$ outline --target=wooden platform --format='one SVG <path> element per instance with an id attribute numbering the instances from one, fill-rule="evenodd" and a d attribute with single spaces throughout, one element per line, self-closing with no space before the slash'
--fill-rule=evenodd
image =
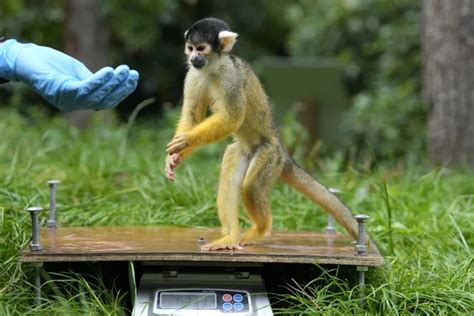
<path id="1" fill-rule="evenodd" d="M 275 231 L 258 244 L 244 247 L 242 251 L 224 251 L 204 252 L 200 250 L 198 240 L 203 237 L 205 241 L 210 241 L 217 237 L 219 233 L 218 229 L 204 228 L 158 227 L 69 227 L 65 228 L 42 228 L 40 235 L 40 242 L 44 249 L 40 251 L 31 251 L 28 247 L 22 252 L 21 261 L 26 262 L 134 261 L 226 262 L 277 263 L 310 263 L 350 265 L 379 266 L 383 264 L 383 259 L 374 245 L 370 245 L 368 255 L 360 256 L 355 253 L 353 239 L 346 235 L 295 231 Z"/>

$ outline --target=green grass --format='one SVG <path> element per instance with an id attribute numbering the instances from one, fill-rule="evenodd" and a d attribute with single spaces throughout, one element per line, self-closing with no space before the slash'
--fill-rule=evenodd
<path id="1" fill-rule="evenodd" d="M 0 111 L 0 315 L 35 314 L 121 314 L 123 296 L 113 294 L 99 282 L 90 282 L 75 273 L 61 277 L 65 289 L 60 294 L 47 290 L 43 303 L 34 309 L 34 290 L 31 283 L 33 271 L 31 266 L 19 264 L 19 251 L 29 242 L 30 220 L 25 207 L 37 205 L 47 208 L 49 196 L 46 181 L 53 178 L 62 180 L 57 195 L 60 226 L 148 225 L 218 226 L 215 205 L 215 192 L 219 160 L 224 144 L 213 145 L 200 150 L 179 169 L 177 183 L 169 183 L 164 176 L 164 146 L 172 135 L 176 112 L 171 112 L 161 120 L 133 126 L 130 130 L 125 126 L 97 125 L 84 132 L 75 131 L 59 118 L 48 119 L 37 113 L 28 118 L 18 116 L 14 111 Z M 345 314 L 445 314 L 474 314 L 473 257 L 472 250 L 474 226 L 474 174 L 473 170 L 431 169 L 424 167 L 381 167 L 375 172 L 356 165 L 340 171 L 334 159 L 319 159 L 316 165 L 323 171 L 314 172 L 323 183 L 343 190 L 341 197 L 356 213 L 365 213 L 371 216 L 368 229 L 386 259 L 386 266 L 369 275 L 368 298 L 364 309 L 359 308 L 358 289 L 349 287 L 334 271 L 327 271 L 311 284 L 292 285 L 291 294 L 280 298 L 289 306 L 281 314 L 307 315 L 322 314 L 338 315 Z M 275 229 L 322 230 L 327 216 L 303 197 L 287 186 L 278 183 L 272 195 Z M 249 222 L 242 211 L 243 226 Z M 44 224 L 46 214 L 41 217 Z"/>

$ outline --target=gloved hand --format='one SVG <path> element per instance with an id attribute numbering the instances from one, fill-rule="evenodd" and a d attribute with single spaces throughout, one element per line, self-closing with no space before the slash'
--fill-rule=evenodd
<path id="1" fill-rule="evenodd" d="M 125 65 L 119 66 L 115 69 L 108 67 L 102 68 L 94 74 L 81 62 L 61 52 L 54 49 L 33 44 L 22 44 L 14 40 L 7 40 L 0 47 L 0 77 L 12 81 L 21 81 L 25 83 L 56 107 L 64 111 L 71 111 L 83 109 L 108 109 L 114 107 L 134 91 L 138 83 L 139 75 L 137 71 L 131 70 Z"/>

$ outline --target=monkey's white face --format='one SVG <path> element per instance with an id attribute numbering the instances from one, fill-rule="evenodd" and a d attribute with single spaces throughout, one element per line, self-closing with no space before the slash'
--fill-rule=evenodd
<path id="1" fill-rule="evenodd" d="M 212 47 L 208 43 L 204 43 L 194 44 L 187 42 L 185 46 L 185 53 L 188 58 L 188 63 L 197 69 L 201 69 L 205 67 L 208 62 L 208 58 L 212 52 Z"/>

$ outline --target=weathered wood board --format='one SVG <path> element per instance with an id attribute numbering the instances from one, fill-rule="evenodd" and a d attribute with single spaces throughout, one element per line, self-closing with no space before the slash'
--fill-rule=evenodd
<path id="1" fill-rule="evenodd" d="M 123 261 L 167 261 L 192 262 L 238 262 L 261 263 L 310 263 L 348 265 L 378 266 L 383 265 L 383 259 L 375 245 L 371 244 L 367 255 L 361 256 L 356 254 L 352 238 L 345 234 L 335 233 L 299 231 L 275 231 L 258 244 L 245 246 L 241 251 L 201 251 L 198 240 L 202 238 L 207 242 L 219 236 L 219 230 L 210 228 L 156 227 L 62 227 L 60 228 L 43 228 L 40 233 L 40 242 L 44 249 L 40 251 L 32 251 L 28 247 L 23 250 L 21 257 L 21 262 L 46 262 Z"/>

